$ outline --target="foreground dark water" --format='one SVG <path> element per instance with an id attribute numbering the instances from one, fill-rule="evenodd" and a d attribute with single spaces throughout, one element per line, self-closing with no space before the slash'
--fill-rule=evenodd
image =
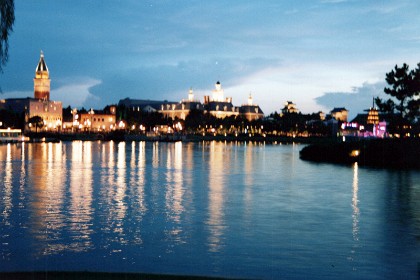
<path id="1" fill-rule="evenodd" d="M 331 278 L 350 279 L 417 279 L 420 259 L 420 171 L 369 169 L 356 165 L 346 166 L 306 162 L 299 159 L 299 151 L 304 146 L 221 143 L 69 142 L 59 143 L 17 144 L 0 145 L 0 271 L 36 271 L 55 270 L 74 271 L 135 272 L 271 279 Z"/>

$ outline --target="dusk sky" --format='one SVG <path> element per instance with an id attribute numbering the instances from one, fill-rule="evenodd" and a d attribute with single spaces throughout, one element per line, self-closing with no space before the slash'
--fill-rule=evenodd
<path id="1" fill-rule="evenodd" d="M 245 104 L 250 93 L 266 115 L 281 109 L 286 101 L 293 101 L 303 114 L 321 111 L 328 112 L 335 107 L 346 107 L 352 117 L 371 106 L 373 96 L 383 96 L 385 74 L 397 64 L 407 63 L 412 70 L 420 60 L 420 4 L 418 0 L 380 1 L 351 0 L 273 1 L 82 1 L 30 1 L 16 0 L 15 5 L 15 26 L 9 42 L 9 61 L 0 77 L 1 98 L 33 96 L 33 76 L 42 49 L 50 72 L 52 100 L 61 100 L 65 106 L 101 109 L 108 104 L 115 104 L 124 98 L 178 101 L 187 97 L 190 87 L 194 90 L 195 98 L 203 101 L 203 95 L 211 95 L 215 82 L 220 81 L 227 97 L 233 97 L 233 105 Z"/>

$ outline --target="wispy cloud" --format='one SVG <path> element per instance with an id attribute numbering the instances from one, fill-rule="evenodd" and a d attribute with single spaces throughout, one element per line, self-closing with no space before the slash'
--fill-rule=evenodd
<path id="1" fill-rule="evenodd" d="M 101 84 L 101 81 L 95 79 L 89 78 L 74 78 L 71 82 L 67 83 L 62 81 L 63 85 L 56 89 L 51 92 L 51 99 L 59 100 L 62 101 L 64 107 L 70 106 L 75 107 L 94 107 L 97 109 L 102 109 L 95 107 L 96 104 L 101 103 L 99 97 L 92 94 L 91 89 L 95 86 Z"/>

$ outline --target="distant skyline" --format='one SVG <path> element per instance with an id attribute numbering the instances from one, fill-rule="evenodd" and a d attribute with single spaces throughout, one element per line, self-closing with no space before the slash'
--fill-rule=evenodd
<path id="1" fill-rule="evenodd" d="M 281 109 L 286 101 L 293 101 L 303 114 L 321 111 L 328 113 L 333 107 L 347 107 L 350 118 L 370 107 L 374 96 L 384 96 L 385 76 L 395 65 L 409 64 L 411 70 L 420 60 L 420 6 L 417 0 L 387 1 L 338 0 L 290 1 L 97 1 L 17 1 L 15 3 L 15 24 L 9 42 L 9 60 L 0 76 L 1 98 L 33 96 L 33 76 L 42 49 L 50 72 L 51 82 L 51 99 L 63 101 L 63 106 L 103 108 L 106 104 L 114 104 L 124 98 L 178 101 L 188 96 L 188 89 L 193 88 L 196 99 L 203 100 L 203 95 L 210 95 L 217 80 L 222 83 L 226 97 L 233 97 L 233 105 L 245 104 L 250 93 L 266 115 Z"/>

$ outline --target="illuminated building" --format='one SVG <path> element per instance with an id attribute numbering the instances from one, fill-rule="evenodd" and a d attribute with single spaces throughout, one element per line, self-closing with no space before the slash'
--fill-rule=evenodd
<path id="1" fill-rule="evenodd" d="M 174 119 L 178 118 L 184 120 L 191 110 L 198 110 L 212 115 L 218 118 L 223 118 L 233 116 L 242 116 L 251 121 L 252 120 L 263 118 L 264 114 L 260 107 L 253 103 L 251 94 L 248 100 L 248 104 L 243 105 L 239 107 L 232 105 L 232 97 L 224 98 L 224 91 L 219 81 L 215 84 L 215 88 L 212 92 L 212 96 L 204 96 L 204 104 L 194 98 L 194 94 L 192 89 L 189 90 L 188 95 L 188 99 L 184 99 L 179 102 L 144 100 L 139 100 L 127 98 L 120 100 L 118 106 L 124 106 L 132 111 L 153 112 L 160 112 L 166 117 Z"/>
<path id="2" fill-rule="evenodd" d="M 369 112 L 368 110 L 367 120 L 367 124 L 371 124 L 376 125 L 379 123 L 379 117 L 378 110 L 375 108 L 370 108 Z"/>
<path id="3" fill-rule="evenodd" d="M 253 103 L 253 99 L 251 94 L 250 94 L 248 99 L 248 103 L 243 105 L 239 108 L 240 115 L 241 115 L 247 119 L 249 121 L 251 121 L 263 118 L 264 116 L 263 112 L 258 105 L 254 104 Z"/>
<path id="4" fill-rule="evenodd" d="M 116 129 L 116 106 L 110 106 L 108 110 L 97 110 L 95 111 L 92 109 L 85 113 L 75 114 L 74 119 L 73 126 L 77 126 L 80 130 L 89 131 L 100 132 L 104 132 Z"/>
<path id="5" fill-rule="evenodd" d="M 203 110 L 204 108 L 202 104 L 198 101 L 194 100 L 194 96 L 193 91 L 191 88 L 189 91 L 188 98 L 187 100 L 183 100 L 178 103 L 172 103 L 162 104 L 160 110 L 161 113 L 166 117 L 173 118 L 171 119 L 176 119 L 176 118 L 185 120 L 186 116 L 189 114 L 190 110 Z"/>
<path id="6" fill-rule="evenodd" d="M 34 98 L 37 99 L 47 101 L 50 99 L 50 85 L 51 81 L 49 78 L 49 71 L 44 59 L 44 55 L 42 51 L 41 52 L 40 59 L 37 66 L 35 71 L 34 86 Z"/>
<path id="7" fill-rule="evenodd" d="M 62 120 L 62 103 L 59 101 L 50 101 L 50 84 L 49 71 L 44 59 L 44 55 L 42 51 L 41 52 L 40 59 L 37 66 L 35 71 L 34 86 L 34 99 L 30 100 L 27 110 L 27 117 L 26 122 L 28 122 L 30 118 L 35 116 L 39 116 L 43 119 L 44 123 L 44 130 L 61 130 Z M 31 124 L 27 123 L 29 129 Z"/>
<path id="8" fill-rule="evenodd" d="M 50 100 L 50 84 L 49 71 L 45 61 L 43 52 L 41 52 L 40 59 L 35 70 L 34 87 L 34 98 L 26 97 L 28 98 L 13 98 L 2 100 L 0 105 L 0 109 L 5 109 L 13 111 L 20 114 L 24 114 L 25 122 L 24 131 L 35 130 L 29 122 L 30 118 L 37 116 L 41 117 L 44 124 L 41 130 L 52 131 L 57 131 L 61 130 L 62 122 L 62 101 L 54 101 Z"/>
<path id="9" fill-rule="evenodd" d="M 233 106 L 231 97 L 227 98 L 224 98 L 224 91 L 222 88 L 221 84 L 218 80 L 215 86 L 215 90 L 212 91 L 212 98 L 209 96 L 204 96 L 204 110 L 214 116 L 218 118 L 223 118 L 233 116 L 239 116 L 239 107 Z"/>
<path id="10" fill-rule="evenodd" d="M 353 124 L 351 125 L 358 128 L 357 132 L 357 136 L 364 137 L 376 137 L 383 138 L 388 136 L 387 128 L 387 124 L 386 117 L 390 117 L 385 114 L 380 115 L 378 111 L 379 110 L 374 107 L 369 108 L 371 109 L 365 110 L 369 113 L 365 114 L 358 114 L 350 123 L 346 124 L 346 130 L 349 126 L 349 124 Z"/>
<path id="11" fill-rule="evenodd" d="M 291 101 L 287 101 L 286 103 L 285 101 L 285 105 L 284 108 L 280 111 L 282 111 L 282 115 L 288 113 L 299 113 L 299 111 L 296 106 L 296 104 L 295 104 Z"/>

